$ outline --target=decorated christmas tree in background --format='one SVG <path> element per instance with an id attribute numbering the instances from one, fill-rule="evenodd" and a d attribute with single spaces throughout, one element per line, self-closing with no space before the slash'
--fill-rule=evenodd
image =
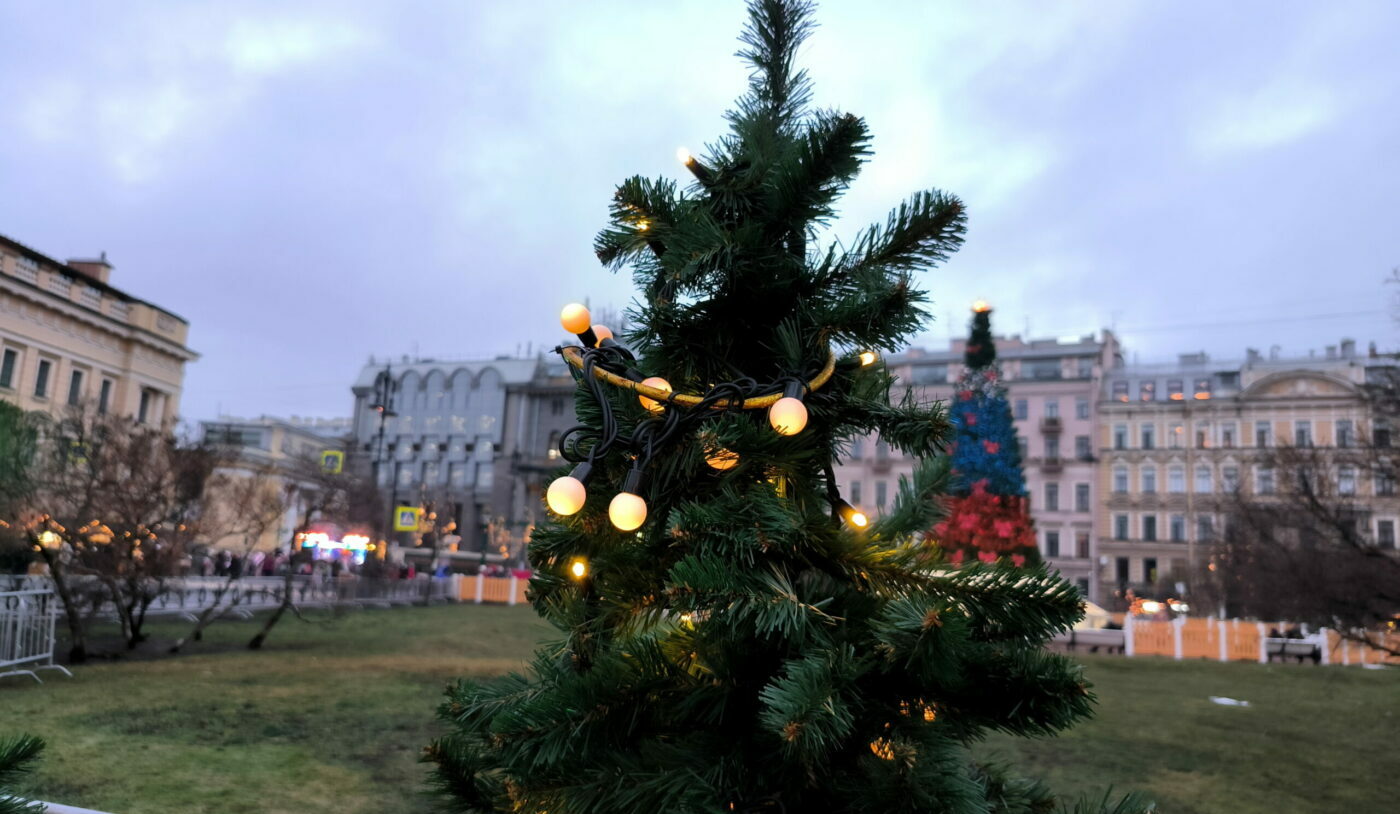
<path id="1" fill-rule="evenodd" d="M 950 413 L 955 432 L 950 448 L 954 473 L 949 496 L 945 501 L 947 516 L 934 527 L 933 537 L 955 565 L 974 559 L 985 563 L 1000 562 L 1018 567 L 1041 562 L 1027 500 L 1020 452 L 1012 414 L 1002 379 L 990 326 L 990 307 L 982 301 L 974 305 L 971 329 L 965 352 L 965 364 L 956 386 Z"/>
<path id="2" fill-rule="evenodd" d="M 841 248 L 818 237 L 869 151 L 865 122 L 853 115 L 809 108 L 810 83 L 793 61 L 812 25 L 809 4 L 792 0 L 754 0 L 740 55 L 752 65 L 751 86 L 728 117 L 730 131 L 700 156 L 680 156 L 695 181 L 682 190 L 671 180 L 628 179 L 616 190 L 611 225 L 596 240 L 597 255 L 609 268 L 631 267 L 640 293 L 629 335 L 615 338 L 580 306 L 565 307 L 561 322 L 580 341 L 558 349 L 577 375 L 579 425 L 565 434 L 560 451 L 574 465 L 548 487 L 554 520 L 536 529 L 530 544 L 532 604 L 561 634 L 538 650 L 526 673 L 451 686 L 440 713 L 449 731 L 424 751 L 449 809 L 461 812 L 668 814 L 747 812 L 944 812 L 954 814 L 1052 811 L 1057 805 L 1045 788 L 973 762 L 967 747 L 991 730 L 1027 736 L 1055 733 L 1090 713 L 1092 700 L 1078 665 L 1042 646 L 1082 614 L 1076 589 L 1039 569 L 972 563 L 955 569 L 915 537 L 936 522 L 949 476 L 946 415 L 940 407 L 888 401 L 892 381 L 877 354 L 902 347 L 925 319 L 913 274 L 944 259 L 961 244 L 965 214 L 960 200 L 935 190 L 918 193 Z M 869 521 L 841 498 L 832 469 L 849 440 L 875 433 L 919 462 L 887 515 Z"/>

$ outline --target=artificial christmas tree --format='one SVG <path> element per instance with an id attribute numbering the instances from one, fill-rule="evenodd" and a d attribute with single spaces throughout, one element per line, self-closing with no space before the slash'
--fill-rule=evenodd
<path id="1" fill-rule="evenodd" d="M 563 634 L 537 652 L 528 674 L 452 686 L 440 713 L 451 731 L 425 750 L 450 809 L 465 812 L 668 814 L 742 812 L 1031 812 L 1055 805 L 1043 788 L 974 764 L 966 747 L 989 729 L 1027 735 L 1054 733 L 1090 712 L 1091 696 L 1076 664 L 1041 647 L 1082 612 L 1075 589 L 1038 569 L 945 566 L 938 551 L 915 541 L 936 519 L 950 469 L 941 449 L 949 427 L 941 407 L 889 402 L 891 379 L 876 354 L 900 347 L 925 319 L 912 273 L 946 258 L 961 243 L 965 213 L 959 200 L 936 190 L 919 193 L 843 249 L 817 246 L 818 232 L 869 151 L 864 121 L 848 114 L 808 110 L 810 84 L 793 59 L 812 26 L 808 2 L 754 0 L 741 54 L 753 67 L 750 87 L 729 117 L 731 131 L 701 157 L 681 155 L 695 182 L 682 192 L 670 180 L 629 179 L 616 190 L 612 225 L 598 236 L 596 254 L 612 269 L 631 264 L 641 296 L 625 346 L 575 305 L 560 320 L 579 342 L 559 349 L 579 377 L 578 426 L 565 434 L 560 451 L 574 466 L 547 490 L 555 521 L 536 529 L 530 544 L 532 605 Z M 884 517 L 868 520 L 841 498 L 832 468 L 846 442 L 873 432 L 921 463 Z"/>
<path id="2" fill-rule="evenodd" d="M 42 814 L 47 808 L 43 803 L 26 800 L 16 795 L 14 787 L 17 781 L 30 771 L 44 748 L 44 741 L 28 734 L 0 738 L 0 814 Z"/>
<path id="3" fill-rule="evenodd" d="M 955 432 L 950 449 L 954 472 L 949 497 L 945 499 L 946 517 L 933 528 L 933 540 L 948 553 L 949 562 L 957 564 L 974 559 L 986 563 L 999 561 L 1018 567 L 1041 562 L 1029 510 L 1018 442 L 990 328 L 991 307 L 981 300 L 974 305 L 971 331 L 965 350 L 965 365 L 956 385 L 950 413 Z"/>

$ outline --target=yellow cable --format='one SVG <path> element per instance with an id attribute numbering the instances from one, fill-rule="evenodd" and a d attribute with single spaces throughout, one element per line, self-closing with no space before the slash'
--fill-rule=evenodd
<path id="1" fill-rule="evenodd" d="M 701 396 L 682 393 L 671 393 L 635 382 L 595 366 L 594 373 L 597 378 L 605 382 L 662 402 L 671 402 L 690 407 L 698 405 L 702 400 Z M 834 351 L 829 351 L 829 357 L 824 367 L 807 385 L 808 392 L 815 391 L 824 385 L 834 373 L 836 358 Z M 782 390 L 767 395 L 748 398 L 740 405 L 741 409 L 762 409 L 770 406 L 782 398 Z M 562 349 L 561 354 L 569 364 L 583 370 L 583 348 L 569 346 Z M 728 403 L 722 401 L 713 405 L 713 409 L 725 409 L 729 407 Z"/>

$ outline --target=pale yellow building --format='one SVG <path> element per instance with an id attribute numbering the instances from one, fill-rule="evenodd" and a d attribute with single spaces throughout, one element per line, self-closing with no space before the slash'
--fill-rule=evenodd
<path id="1" fill-rule="evenodd" d="M 1362 393 L 1367 382 L 1395 365 L 1393 360 L 1357 354 L 1353 341 L 1345 340 L 1322 355 L 1300 358 L 1266 358 L 1252 350 L 1245 362 L 1214 363 L 1203 354 L 1183 355 L 1176 364 L 1123 367 L 1105 378 L 1098 413 L 1099 502 L 1097 518 L 1100 592 L 1111 604 L 1131 589 L 1143 595 L 1177 590 L 1177 583 L 1187 584 L 1208 560 L 1211 543 L 1220 535 L 1231 495 L 1237 490 L 1250 494 L 1272 494 L 1289 474 L 1258 465 L 1262 451 L 1281 446 L 1322 447 L 1336 464 L 1331 473 L 1335 494 L 1353 497 L 1366 531 L 1380 549 L 1395 549 L 1400 507 L 1393 477 L 1369 474 L 1367 469 L 1349 462 L 1349 447 L 1390 447 L 1390 427 L 1374 422 Z"/>
<path id="2" fill-rule="evenodd" d="M 111 286 L 112 265 L 105 258 L 60 262 L 0 235 L 0 397 L 25 409 L 56 414 L 71 406 L 89 404 L 100 412 L 133 416 L 144 423 L 165 424 L 177 418 L 186 363 L 199 357 L 186 346 L 189 323 L 175 314 Z"/>

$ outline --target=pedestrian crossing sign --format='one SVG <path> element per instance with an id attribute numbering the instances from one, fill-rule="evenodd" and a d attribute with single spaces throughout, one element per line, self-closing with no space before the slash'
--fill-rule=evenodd
<path id="1" fill-rule="evenodd" d="M 321 453 L 321 464 L 323 471 L 332 474 L 340 474 L 343 470 L 345 452 L 337 450 L 326 450 Z"/>
<path id="2" fill-rule="evenodd" d="M 394 531 L 417 531 L 420 526 L 422 509 L 417 507 L 400 506 L 395 509 Z"/>

